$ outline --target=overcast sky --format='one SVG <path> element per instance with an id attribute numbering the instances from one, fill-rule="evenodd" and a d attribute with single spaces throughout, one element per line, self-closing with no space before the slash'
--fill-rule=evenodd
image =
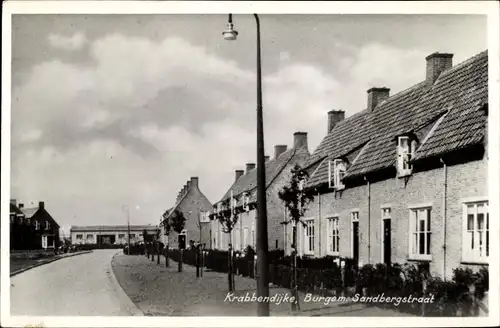
<path id="1" fill-rule="evenodd" d="M 255 26 L 251 15 L 234 15 L 234 24 L 239 33 L 239 41 L 223 41 L 221 34 L 227 20 L 225 15 L 15 15 L 12 19 L 12 159 L 11 197 L 28 204 L 44 199 L 48 210 L 67 232 L 70 225 L 105 224 L 126 224 L 123 204 L 132 206 L 132 224 L 157 223 L 164 210 L 172 206 L 179 190 L 191 176 L 199 176 L 201 189 L 212 203 L 221 198 L 234 180 L 234 169 L 243 169 L 246 162 L 256 162 L 255 83 Z M 388 86 L 393 94 L 423 80 L 425 75 L 425 56 L 436 51 L 454 53 L 454 64 L 487 49 L 486 20 L 484 16 L 336 15 L 261 15 L 264 92 L 265 143 L 267 154 L 272 155 L 274 144 L 292 145 L 294 131 L 306 131 L 309 135 L 309 148 L 311 153 L 326 134 L 328 110 L 343 109 L 348 117 L 366 107 L 366 89 L 376 86 Z"/>

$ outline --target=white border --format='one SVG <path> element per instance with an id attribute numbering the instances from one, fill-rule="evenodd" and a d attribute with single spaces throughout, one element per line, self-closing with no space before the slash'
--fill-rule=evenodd
<path id="1" fill-rule="evenodd" d="M 2 109 L 10 108 L 11 49 L 11 15 L 19 13 L 43 14 L 56 13 L 60 14 L 81 13 L 91 14 L 114 13 L 130 14 L 201 13 L 249 13 L 253 12 L 266 13 L 292 13 L 395 14 L 480 14 L 488 16 L 489 82 L 489 127 L 499 126 L 499 49 L 499 9 L 496 1 L 397 2 L 384 2 L 366 1 L 362 3 L 346 2 L 290 2 L 286 3 L 262 2 L 229 2 L 187 1 L 183 2 L 115 1 L 82 2 L 78 1 L 11 1 L 3 3 L 2 92 Z M 243 318 L 207 317 L 203 318 L 187 317 L 171 317 L 167 318 L 151 317 L 10 317 L 10 293 L 8 273 L 10 269 L 8 248 L 9 242 L 8 229 L 2 229 L 2 238 L 1 257 L 2 264 L 1 325 L 18 327 L 30 324 L 52 327 L 161 327 L 168 326 L 201 327 L 231 327 L 237 325 L 243 327 L 265 326 L 272 327 L 310 326 L 327 327 L 334 325 L 367 327 L 373 325 L 374 319 L 379 326 L 394 325 L 410 327 L 431 326 L 482 326 L 499 324 L 499 313 L 493 310 L 498 306 L 499 279 L 491 279 L 489 296 L 490 316 L 486 318 L 414 318 L 411 319 L 382 317 L 375 318 L 343 317 L 330 318 L 326 317 L 297 317 Z M 489 185 L 489 204 L 491 216 L 491 240 L 499 242 L 498 223 L 499 189 L 500 181 L 498 173 L 498 129 L 488 129 L 489 155 L 488 177 Z M 10 110 L 1 110 L 2 124 L 1 216 L 3 221 L 7 221 L 10 190 Z M 498 261 L 492 261 L 489 268 L 491 277 L 499 277 Z M 498 258 L 499 254 L 498 243 L 491 250 L 490 258 Z"/>

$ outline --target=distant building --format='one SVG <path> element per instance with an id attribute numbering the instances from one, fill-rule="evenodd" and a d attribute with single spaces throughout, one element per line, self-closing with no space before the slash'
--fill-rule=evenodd
<path id="1" fill-rule="evenodd" d="M 290 181 L 292 168 L 296 165 L 302 166 L 307 160 L 309 156 L 307 136 L 307 132 L 296 132 L 293 136 L 294 146 L 288 150 L 286 145 L 276 145 L 273 160 L 266 156 L 265 163 L 268 234 L 268 241 L 269 249 L 287 249 L 286 232 L 287 227 L 283 223 L 286 218 L 285 205 L 278 196 L 278 192 Z M 210 216 L 214 219 L 214 214 L 222 210 L 233 202 L 233 208 L 244 208 L 243 212 L 238 215 L 238 220 L 230 235 L 224 231 L 223 227 L 217 219 L 212 220 L 212 248 L 226 250 L 231 236 L 233 249 L 238 250 L 243 250 L 248 246 L 252 246 L 255 250 L 256 242 L 256 224 L 257 212 L 256 208 L 257 196 L 257 170 L 254 163 L 248 163 L 245 170 L 235 170 L 235 181 L 220 201 L 216 203 Z"/>
<path id="2" fill-rule="evenodd" d="M 25 250 L 48 249 L 56 248 L 60 245 L 59 230 L 60 226 L 46 210 L 44 201 L 40 201 L 38 207 L 25 208 L 23 203 L 18 204 L 15 199 L 11 199 L 10 204 L 10 250 Z"/>
<path id="3" fill-rule="evenodd" d="M 165 222 L 171 218 L 173 214 L 177 211 L 183 214 L 186 219 L 184 231 L 186 235 L 186 245 L 191 240 L 205 244 L 207 248 L 210 247 L 210 222 L 206 213 L 212 209 L 212 205 L 205 195 L 201 191 L 199 187 L 199 177 L 192 177 L 179 192 L 174 207 L 166 211 L 163 215 L 163 219 L 161 225 L 163 228 L 163 242 L 167 242 L 167 238 L 165 234 Z M 172 230 L 168 237 L 168 243 L 171 248 L 178 248 L 178 234 Z"/>
<path id="4" fill-rule="evenodd" d="M 100 226 L 72 226 L 70 230 L 71 239 L 71 243 L 76 245 L 81 244 L 110 245 L 123 245 L 128 243 L 128 238 L 127 233 L 130 231 L 130 243 L 132 244 L 144 241 L 143 233 L 146 231 L 148 235 L 152 236 L 156 234 L 158 227 L 151 225 L 130 225 L 130 230 L 128 225 L 104 225 Z"/>

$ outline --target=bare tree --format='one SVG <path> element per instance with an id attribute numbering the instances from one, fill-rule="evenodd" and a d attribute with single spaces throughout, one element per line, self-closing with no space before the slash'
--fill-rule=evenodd
<path id="1" fill-rule="evenodd" d="M 292 247 L 292 268 L 293 272 L 292 283 L 292 293 L 295 298 L 295 302 L 292 305 L 292 310 L 297 310 L 299 306 L 298 299 L 297 263 L 297 228 L 299 224 L 302 224 L 305 228 L 306 224 L 302 219 L 307 209 L 307 205 L 314 200 L 314 190 L 305 187 L 305 184 L 309 176 L 307 172 L 298 165 L 295 165 L 292 169 L 289 183 L 282 188 L 279 192 L 279 197 L 284 203 L 290 219 L 283 224 L 292 224 L 292 235 L 293 239 L 291 247 Z"/>

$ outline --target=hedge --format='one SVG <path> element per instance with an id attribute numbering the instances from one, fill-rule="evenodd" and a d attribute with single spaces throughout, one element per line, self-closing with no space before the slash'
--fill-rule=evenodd
<path id="1" fill-rule="evenodd" d="M 402 264 L 394 263 L 389 266 L 382 264 L 373 265 L 369 264 L 359 268 L 353 260 L 348 258 L 341 258 L 345 263 L 343 270 L 344 281 L 342 284 L 342 269 L 338 266 L 334 257 L 328 256 L 321 258 L 297 257 L 297 283 L 300 291 L 324 294 L 332 293 L 338 295 L 342 292 L 345 296 L 348 291 L 368 297 L 384 294 L 384 297 L 418 297 L 434 295 L 434 303 L 424 306 L 420 303 L 400 303 L 397 307 L 392 303 L 366 303 L 371 306 L 385 307 L 419 315 L 434 316 L 458 316 L 477 315 L 478 307 L 475 300 L 470 296 L 469 289 L 473 288 L 473 294 L 476 299 L 482 299 L 489 288 L 488 270 L 485 266 L 475 274 L 470 268 L 459 268 L 454 270 L 453 280 L 446 281 L 430 275 L 428 263 L 421 263 L 417 264 L 409 263 Z M 269 252 L 269 277 L 272 284 L 287 288 L 292 288 L 292 257 L 284 255 L 282 250 Z M 254 252 L 248 251 L 244 254 L 236 252 L 233 261 L 233 273 L 247 277 L 254 278 L 255 269 Z M 205 267 L 210 270 L 223 273 L 228 273 L 228 251 L 208 250 L 205 254 Z M 190 265 L 196 266 L 196 250 L 184 250 L 183 255 L 183 262 Z M 175 262 L 180 260 L 180 250 L 169 250 L 169 255 Z"/>

